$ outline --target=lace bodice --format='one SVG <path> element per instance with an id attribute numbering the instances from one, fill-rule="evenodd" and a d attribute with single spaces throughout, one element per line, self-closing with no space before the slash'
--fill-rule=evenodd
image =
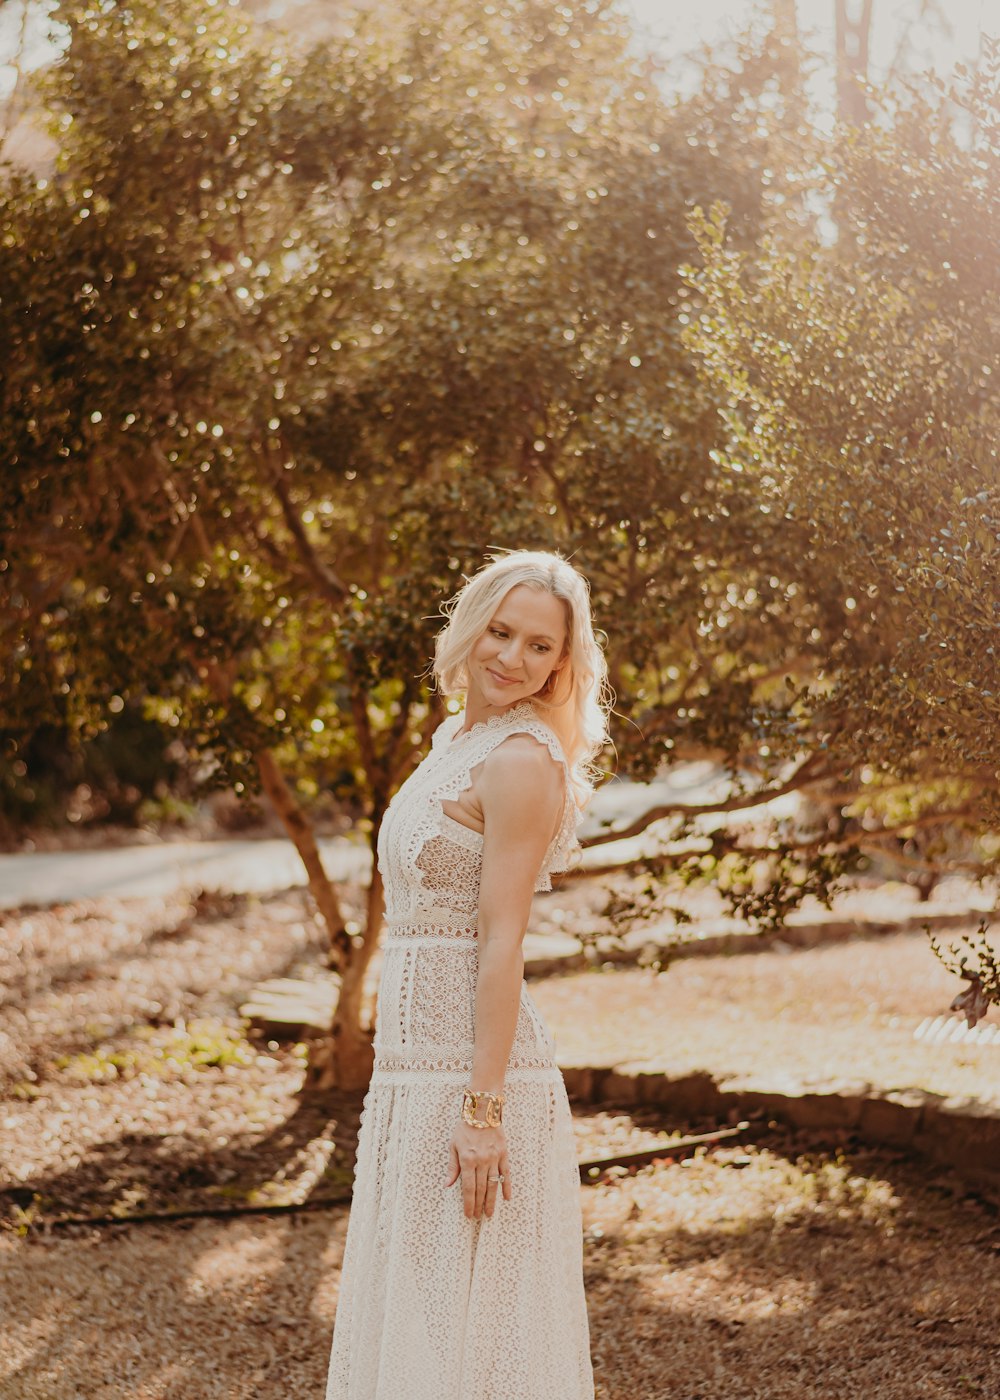
<path id="1" fill-rule="evenodd" d="M 569 785 L 568 765 L 558 739 L 528 702 L 522 702 L 457 735 L 464 718 L 460 713 L 446 717 L 434 733 L 431 750 L 392 799 L 380 829 L 376 852 L 386 891 L 386 926 L 375 1032 L 375 1069 L 381 1073 L 446 1072 L 460 1074 L 472 1064 L 478 959 L 478 909 L 484 837 L 443 811 L 442 800 L 454 799 L 470 785 L 472 771 L 511 733 L 531 733 L 564 768 L 566 784 L 561 824 L 544 857 L 536 882 L 536 890 L 551 890 L 551 872 L 567 868 L 579 849 L 576 838 L 577 810 Z M 509 1066 L 513 1071 L 554 1067 L 554 1043 L 522 981 L 521 1004 Z"/>
<path id="2" fill-rule="evenodd" d="M 557 735 L 541 719 L 531 701 L 523 701 L 457 735 L 465 717 L 461 712 L 447 716 L 433 733 L 431 751 L 395 794 L 385 814 L 378 838 L 378 863 L 385 885 L 387 921 L 391 924 L 404 921 L 465 930 L 476 921 L 484 836 L 445 813 L 441 800 L 453 800 L 471 784 L 471 773 L 503 739 L 514 733 L 528 733 L 542 743 L 564 770 L 565 793 L 561 825 L 545 856 L 535 885 L 538 891 L 551 890 L 551 873 L 569 868 L 580 848 L 576 836 L 578 813 L 572 794 L 568 764 Z"/>

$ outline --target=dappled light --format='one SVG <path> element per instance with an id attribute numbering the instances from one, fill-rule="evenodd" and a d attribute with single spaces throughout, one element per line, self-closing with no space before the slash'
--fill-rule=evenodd
<path id="1" fill-rule="evenodd" d="M 399 1400 L 620 1400 L 943 1400 L 1000 1394 L 996 1331 L 1000 1170 L 1000 669 L 1000 39 L 991 6 L 838 0 L 710 0 L 687 11 L 651 0 L 173 0 L 11 0 L 0 12 L 0 1268 L 7 1282 L 0 1389 L 13 1400 L 305 1400 Z M 530 553 L 536 574 L 461 613 L 485 562 Z M 460 1219 L 476 1128 L 500 1217 Z M 474 1086 L 509 1001 L 506 1070 Z M 507 1118 L 459 1116 L 463 1087 Z M 406 1319 L 381 1314 L 383 1298 L 409 1297 Z"/>

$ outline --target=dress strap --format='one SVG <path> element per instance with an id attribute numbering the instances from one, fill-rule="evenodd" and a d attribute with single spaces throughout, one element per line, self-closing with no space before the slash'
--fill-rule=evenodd
<path id="1" fill-rule="evenodd" d="M 476 724 L 463 734 L 455 736 L 463 721 L 462 715 L 450 722 L 446 720 L 438 729 L 446 731 L 442 736 L 442 748 L 450 755 L 461 756 L 459 766 L 466 787 L 471 769 L 483 762 L 490 752 L 512 734 L 527 733 L 545 746 L 554 760 L 562 766 L 564 777 L 564 801 L 560 826 L 545 855 L 536 885 L 536 891 L 552 890 L 550 874 L 569 869 L 579 858 L 580 848 L 576 832 L 580 817 L 573 795 L 570 766 L 558 736 L 544 721 L 531 701 L 523 701 Z"/>

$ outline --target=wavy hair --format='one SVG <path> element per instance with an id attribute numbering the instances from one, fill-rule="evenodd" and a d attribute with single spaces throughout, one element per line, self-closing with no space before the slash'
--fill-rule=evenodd
<path id="1" fill-rule="evenodd" d="M 441 606 L 440 613 L 449 620 L 436 636 L 432 671 L 437 690 L 449 697 L 468 692 L 468 658 L 508 592 L 519 585 L 547 591 L 563 602 L 566 614 L 569 661 L 549 677 L 540 691 L 527 697 L 559 739 L 569 764 L 573 791 L 578 807 L 582 809 L 592 795 L 599 772 L 593 761 L 609 741 L 608 718 L 614 699 L 604 654 L 593 627 L 589 582 L 585 577 L 559 553 L 526 549 L 487 555 L 490 561 L 465 581 L 459 592 Z"/>

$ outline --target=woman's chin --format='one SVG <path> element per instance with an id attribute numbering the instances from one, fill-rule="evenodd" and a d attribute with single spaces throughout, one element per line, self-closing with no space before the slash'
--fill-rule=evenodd
<path id="1" fill-rule="evenodd" d="M 502 697 L 501 703 L 508 703 L 513 700 L 527 697 L 528 692 L 523 684 L 509 684 L 496 680 L 487 673 L 485 678 L 484 687 L 491 697 Z"/>
<path id="2" fill-rule="evenodd" d="M 489 703 L 499 707 L 509 706 L 518 703 L 527 697 L 520 689 L 514 688 L 494 687 Z"/>

